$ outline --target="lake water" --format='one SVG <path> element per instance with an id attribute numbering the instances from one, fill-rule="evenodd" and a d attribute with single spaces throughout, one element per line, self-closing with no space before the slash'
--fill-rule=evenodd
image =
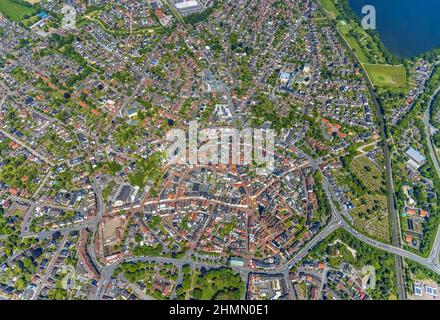
<path id="1" fill-rule="evenodd" d="M 376 18 L 377 30 L 385 46 L 393 53 L 401 57 L 412 57 L 420 54 L 440 46 L 440 0 L 349 0 L 350 5 L 357 14 L 362 16 L 361 12 L 363 5 L 373 5 L 376 9 Z"/>

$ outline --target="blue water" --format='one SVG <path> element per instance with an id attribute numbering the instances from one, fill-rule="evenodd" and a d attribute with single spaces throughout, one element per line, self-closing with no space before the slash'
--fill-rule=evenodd
<path id="1" fill-rule="evenodd" d="M 440 0 L 349 0 L 350 5 L 354 11 L 361 16 L 361 10 L 364 5 L 373 5 L 376 9 L 376 16 L 377 30 L 384 44 L 389 51 L 401 57 L 413 57 L 437 47 L 440 47 Z"/>

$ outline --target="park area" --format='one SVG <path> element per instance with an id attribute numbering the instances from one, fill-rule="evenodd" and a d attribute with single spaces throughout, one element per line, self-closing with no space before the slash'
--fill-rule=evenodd
<path id="1" fill-rule="evenodd" d="M 4 0 L 0 0 L 0 12 L 6 17 L 14 21 L 20 21 L 29 17 L 35 14 L 36 10 L 31 4 L 23 1 Z"/>
<path id="2" fill-rule="evenodd" d="M 375 86 L 382 87 L 406 87 L 406 71 L 404 66 L 381 65 L 369 64 L 363 64 L 371 80 Z"/>
<path id="3" fill-rule="evenodd" d="M 177 298 L 178 300 L 185 299 L 210 300 L 239 300 L 243 298 L 245 285 L 240 275 L 229 268 L 211 269 L 207 270 L 203 268 L 191 270 L 189 264 L 182 267 L 183 278 L 182 285 L 177 287 L 176 292 Z"/>

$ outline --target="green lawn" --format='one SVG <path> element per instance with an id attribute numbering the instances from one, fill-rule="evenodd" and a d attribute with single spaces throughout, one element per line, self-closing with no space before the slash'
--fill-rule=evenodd
<path id="1" fill-rule="evenodd" d="M 366 55 L 359 42 L 358 39 L 357 39 L 350 35 L 350 31 L 351 31 L 353 27 L 351 25 L 344 21 L 339 21 L 341 22 L 337 22 L 337 26 L 340 31 L 343 35 L 349 45 L 354 51 L 361 63 L 367 63 L 369 60 Z"/>
<path id="2" fill-rule="evenodd" d="M 334 0 L 319 0 L 321 4 L 324 8 L 326 10 L 335 18 L 337 17 L 339 13 L 336 7 L 335 8 Z"/>
<path id="3" fill-rule="evenodd" d="M 36 13 L 36 9 L 34 8 L 25 6 L 14 2 L 10 0 L 0 0 L 0 12 L 5 16 L 10 19 L 15 21 L 19 21 L 23 20 L 25 16 L 31 16 Z"/>
<path id="4" fill-rule="evenodd" d="M 365 69 L 366 69 L 371 80 L 375 86 L 382 87 L 402 87 L 406 86 L 406 71 L 404 66 L 379 65 L 374 64 L 364 64 Z"/>

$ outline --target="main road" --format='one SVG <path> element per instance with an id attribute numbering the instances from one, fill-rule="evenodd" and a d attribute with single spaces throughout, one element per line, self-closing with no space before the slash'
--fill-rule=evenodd
<path id="1" fill-rule="evenodd" d="M 424 121 L 425 133 L 428 147 L 431 158 L 438 176 L 440 179 L 440 166 L 438 160 L 437 154 L 432 139 L 432 131 L 431 116 L 432 106 L 436 98 L 440 92 L 440 87 L 434 91 L 431 97 L 426 111 L 425 110 L 423 121 Z M 440 253 L 440 227 L 439 225 L 437 232 L 433 245 L 431 252 L 428 258 L 432 263 L 439 263 Z"/>
<path id="2" fill-rule="evenodd" d="M 400 219 L 396 207 L 396 198 L 394 190 L 394 184 L 392 170 L 392 166 L 389 146 L 388 142 L 384 115 L 381 107 L 377 99 L 376 93 L 372 82 L 366 70 L 353 49 L 338 28 L 335 26 L 336 30 L 347 50 L 351 55 L 354 61 L 358 63 L 361 67 L 362 72 L 366 81 L 374 104 L 376 108 L 376 113 L 378 118 L 380 131 L 383 144 L 383 149 L 385 161 L 387 188 L 389 194 L 387 198 L 388 202 L 389 211 L 391 219 L 392 238 L 392 242 L 395 247 L 400 247 L 400 242 L 401 236 Z M 403 301 L 406 297 L 406 291 L 404 287 L 403 272 L 403 261 L 401 256 L 396 255 L 395 260 L 396 278 L 399 298 Z M 335 21 L 335 18 L 322 6 L 321 6 L 323 10 L 331 20 Z"/>
<path id="3" fill-rule="evenodd" d="M 333 200 L 333 195 L 330 190 L 329 183 L 325 178 L 323 181 L 323 186 L 328 198 L 332 208 L 332 212 L 333 218 L 338 221 L 337 225 L 343 228 L 352 235 L 363 242 L 369 245 L 388 252 L 393 254 L 401 258 L 403 257 L 417 262 L 422 265 L 440 275 L 440 264 L 438 260 L 434 261 L 428 257 L 429 258 L 424 258 L 416 254 L 403 249 L 400 247 L 388 244 L 372 239 L 356 230 L 348 223 L 343 219 L 340 213 L 335 206 Z M 432 251 L 434 252 L 434 248 Z"/>
<path id="4" fill-rule="evenodd" d="M 334 196 L 331 191 L 329 182 L 324 177 L 323 184 L 323 188 L 326 193 L 332 208 L 332 216 L 327 226 L 323 229 L 291 258 L 286 262 L 274 270 L 263 272 L 270 274 L 288 274 L 288 270 L 290 269 L 303 259 L 313 248 L 339 228 L 343 228 L 353 236 L 363 242 L 371 246 L 393 254 L 399 258 L 403 257 L 414 261 L 422 265 L 440 275 L 440 264 L 438 260 L 433 260 L 429 258 L 425 258 L 396 246 L 380 242 L 370 238 L 354 229 L 350 224 L 345 221 L 336 207 L 333 201 Z M 144 262 L 171 263 L 180 268 L 187 264 L 192 267 L 218 268 L 224 266 L 215 264 L 195 262 L 189 258 L 179 260 L 177 259 L 162 257 L 128 257 L 111 265 L 105 266 L 101 273 L 101 279 L 98 285 L 95 298 L 101 300 L 116 268 L 123 262 Z M 233 270 L 244 273 L 247 275 L 251 272 L 258 272 L 258 270 L 237 267 Z"/>
<path id="5" fill-rule="evenodd" d="M 440 177 L 440 167 L 435 149 L 432 142 L 432 132 L 431 127 L 432 129 L 431 120 L 431 115 L 432 103 L 433 105 L 435 99 L 438 95 L 440 91 L 440 87 L 435 90 L 435 91 L 432 95 L 428 104 L 428 107 L 424 114 L 424 118 L 423 118 L 425 130 L 425 134 L 427 139 L 428 148 L 429 150 L 430 156 L 434 164 L 435 169 L 439 177 Z"/>
<path id="6" fill-rule="evenodd" d="M 366 78 L 372 99 L 376 107 L 376 112 L 378 117 L 380 130 L 382 138 L 386 172 L 386 177 L 388 194 L 387 198 L 392 227 L 392 244 L 396 247 L 401 247 L 401 235 L 400 218 L 397 211 L 396 204 L 397 203 L 395 194 L 390 149 L 388 142 L 384 115 L 381 107 L 377 99 L 373 85 L 365 69 L 362 68 Z M 406 291 L 404 286 L 403 273 L 403 261 L 401 255 L 395 255 L 395 265 L 397 285 L 399 298 L 402 300 L 406 299 Z"/>

